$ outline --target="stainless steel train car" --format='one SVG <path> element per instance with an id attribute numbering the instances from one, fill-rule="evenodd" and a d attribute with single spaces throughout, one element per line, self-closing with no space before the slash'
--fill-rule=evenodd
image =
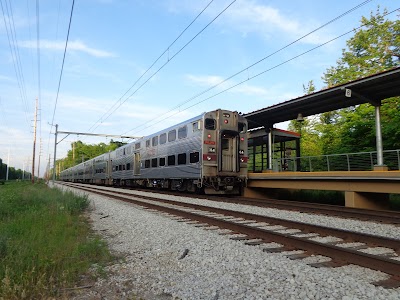
<path id="1" fill-rule="evenodd" d="M 61 172 L 60 179 L 66 181 L 122 186 L 131 186 L 154 187 L 183 191 L 203 191 L 207 194 L 238 194 L 246 183 L 248 154 L 247 149 L 247 120 L 237 112 L 219 109 L 214 111 L 207 112 L 181 123 L 135 141 L 108 153 L 102 155 Z"/>

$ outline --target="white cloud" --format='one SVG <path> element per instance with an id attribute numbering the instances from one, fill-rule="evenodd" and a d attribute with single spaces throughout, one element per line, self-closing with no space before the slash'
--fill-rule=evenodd
<path id="1" fill-rule="evenodd" d="M 110 52 L 89 47 L 82 41 L 77 40 L 68 42 L 67 51 L 78 51 L 83 52 L 95 57 L 115 57 L 115 54 Z M 58 41 L 40 40 L 40 48 L 43 49 L 63 51 L 65 47 L 65 41 Z M 37 48 L 37 42 L 32 40 L 30 41 L 24 41 L 20 42 L 20 47 L 31 48 Z"/>
<path id="2" fill-rule="evenodd" d="M 241 31 L 245 35 L 250 32 L 258 33 L 266 38 L 278 34 L 284 34 L 293 39 L 299 38 L 307 34 L 319 26 L 315 21 L 303 19 L 301 22 L 289 15 L 286 15 L 279 10 L 271 6 L 260 4 L 255 0 L 240 0 L 233 6 L 226 12 L 229 25 Z M 326 33 L 314 33 L 302 39 L 302 42 L 313 44 L 319 44 L 329 38 Z"/>
<path id="3" fill-rule="evenodd" d="M 247 37 L 250 33 L 254 33 L 260 35 L 266 39 L 270 39 L 274 36 L 281 36 L 282 34 L 290 39 L 297 39 L 308 33 L 321 25 L 316 20 L 304 19 L 298 19 L 293 15 L 289 15 L 270 5 L 266 5 L 257 0 L 237 0 L 233 5 L 229 7 L 217 21 L 221 25 L 228 30 L 232 29 L 241 32 L 242 37 Z M 198 12 L 200 8 L 198 3 L 194 1 L 188 1 L 181 0 L 177 1 L 171 1 L 169 11 L 173 13 L 177 13 L 181 11 L 185 11 Z M 326 32 L 318 32 L 306 37 L 301 42 L 313 44 L 319 44 L 323 41 L 331 39 Z M 232 1 L 228 0 L 216 3 L 211 6 L 205 12 L 209 18 L 213 18 Z M 222 33 L 226 30 L 222 28 Z"/>

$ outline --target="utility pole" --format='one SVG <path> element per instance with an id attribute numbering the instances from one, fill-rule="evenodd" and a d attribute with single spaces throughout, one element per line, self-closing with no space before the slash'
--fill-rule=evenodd
<path id="1" fill-rule="evenodd" d="M 37 173 L 38 173 L 38 179 L 39 181 L 40 173 L 40 163 L 42 151 L 42 141 L 40 137 L 39 146 L 40 146 L 39 153 L 38 169 Z"/>
<path id="2" fill-rule="evenodd" d="M 32 166 L 32 183 L 34 183 L 35 161 L 36 142 L 36 132 L 37 120 L 38 102 L 38 98 L 36 98 L 35 118 L 34 119 L 34 134 L 33 149 Z"/>
<path id="3" fill-rule="evenodd" d="M 23 161 L 23 168 L 22 172 L 23 170 L 22 177 L 22 181 L 24 181 L 24 176 L 25 168 L 25 164 Z"/>
<path id="4" fill-rule="evenodd" d="M 9 171 L 9 163 L 10 153 L 10 149 L 8 149 L 8 153 L 7 166 L 6 177 L 6 181 L 8 181 Z"/>
<path id="5" fill-rule="evenodd" d="M 53 185 L 55 181 L 56 165 L 56 156 L 57 140 L 58 128 L 58 124 L 56 124 L 55 127 L 56 127 L 55 132 L 55 136 L 54 151 L 53 166 L 54 170 L 53 175 Z"/>

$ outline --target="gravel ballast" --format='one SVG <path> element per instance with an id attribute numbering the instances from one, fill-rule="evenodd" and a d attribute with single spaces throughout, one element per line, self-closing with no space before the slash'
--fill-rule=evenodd
<path id="1" fill-rule="evenodd" d="M 124 258 L 106 269 L 108 277 L 104 279 L 98 279 L 92 288 L 76 292 L 75 299 L 134 299 L 135 295 L 140 299 L 300 299 L 400 299 L 400 289 L 387 289 L 375 286 L 370 283 L 389 278 L 386 274 L 352 265 L 336 268 L 314 268 L 305 263 L 319 261 L 320 257 L 310 257 L 303 260 L 291 260 L 282 253 L 268 253 L 261 251 L 267 245 L 251 246 L 245 245 L 243 241 L 236 241 L 229 239 L 229 235 L 220 235 L 221 230 L 209 230 L 174 220 L 164 214 L 152 212 L 127 203 L 108 199 L 104 197 L 90 195 L 91 207 L 89 214 L 95 231 L 101 234 L 108 243 L 112 252 Z M 379 231 L 378 223 L 364 222 L 364 226 L 355 225 L 368 231 L 369 223 L 374 233 Z M 385 235 L 392 230 L 390 225 L 383 225 L 381 234 Z M 347 224 L 346 220 L 335 218 L 337 223 L 342 222 Z M 219 206 L 234 209 L 228 205 L 217 203 Z M 196 199 L 192 202 L 201 201 L 205 204 L 205 200 Z M 297 213 L 299 217 L 304 218 L 304 214 Z M 176 199 L 182 197 L 167 196 Z M 259 214 L 262 209 L 256 208 Z"/>

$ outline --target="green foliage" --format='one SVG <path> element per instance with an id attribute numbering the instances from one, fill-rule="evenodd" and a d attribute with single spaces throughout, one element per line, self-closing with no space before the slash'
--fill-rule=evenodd
<path id="1" fill-rule="evenodd" d="M 8 179 L 10 180 L 21 179 L 24 177 L 25 179 L 30 178 L 31 173 L 27 172 L 24 173 L 23 170 L 19 169 L 15 169 L 15 168 L 10 166 L 9 169 Z M 6 179 L 7 165 L 7 163 L 6 165 L 0 157 L 0 180 L 4 180 Z"/>
<path id="2" fill-rule="evenodd" d="M 60 296 L 62 288 L 73 286 L 77 281 L 80 274 L 84 274 L 93 263 L 103 263 L 109 261 L 111 257 L 105 244 L 96 237 L 91 234 L 88 222 L 82 217 L 82 213 L 89 203 L 87 197 L 78 197 L 71 193 L 64 193 L 54 189 L 50 189 L 42 183 L 33 185 L 25 182 L 15 182 L 0 188 L 0 299 L 20 299 L 24 298 L 41 299 Z"/>
<path id="3" fill-rule="evenodd" d="M 382 14 L 378 6 L 377 12 L 371 14 L 369 18 L 362 17 L 361 22 L 362 27 L 354 32 L 354 36 L 347 41 L 347 48 L 342 50 L 342 57 L 337 61 L 337 65 L 327 69 L 322 78 L 329 88 L 334 86 L 400 66 L 400 20 L 393 21 L 385 18 L 386 9 Z M 301 147 L 302 155 L 313 155 L 372 151 L 376 151 L 375 114 L 375 109 L 370 103 L 357 106 L 324 113 L 314 117 L 307 118 L 301 125 L 294 121 L 290 123 L 289 130 L 300 132 L 301 128 L 302 140 Z M 382 101 L 381 112 L 381 118 L 383 145 L 384 150 L 399 149 L 400 143 L 400 96 Z M 303 86 L 305 94 L 315 91 L 315 89 L 311 80 L 307 86 Z"/>
<path id="4" fill-rule="evenodd" d="M 110 151 L 113 151 L 119 147 L 120 147 L 126 144 L 121 142 L 111 140 L 109 144 L 101 143 L 93 145 L 88 144 L 84 144 L 82 141 L 78 141 L 71 144 L 71 150 L 68 151 L 66 158 L 57 161 L 56 163 L 61 165 L 61 170 L 66 169 L 88 160 Z"/>

